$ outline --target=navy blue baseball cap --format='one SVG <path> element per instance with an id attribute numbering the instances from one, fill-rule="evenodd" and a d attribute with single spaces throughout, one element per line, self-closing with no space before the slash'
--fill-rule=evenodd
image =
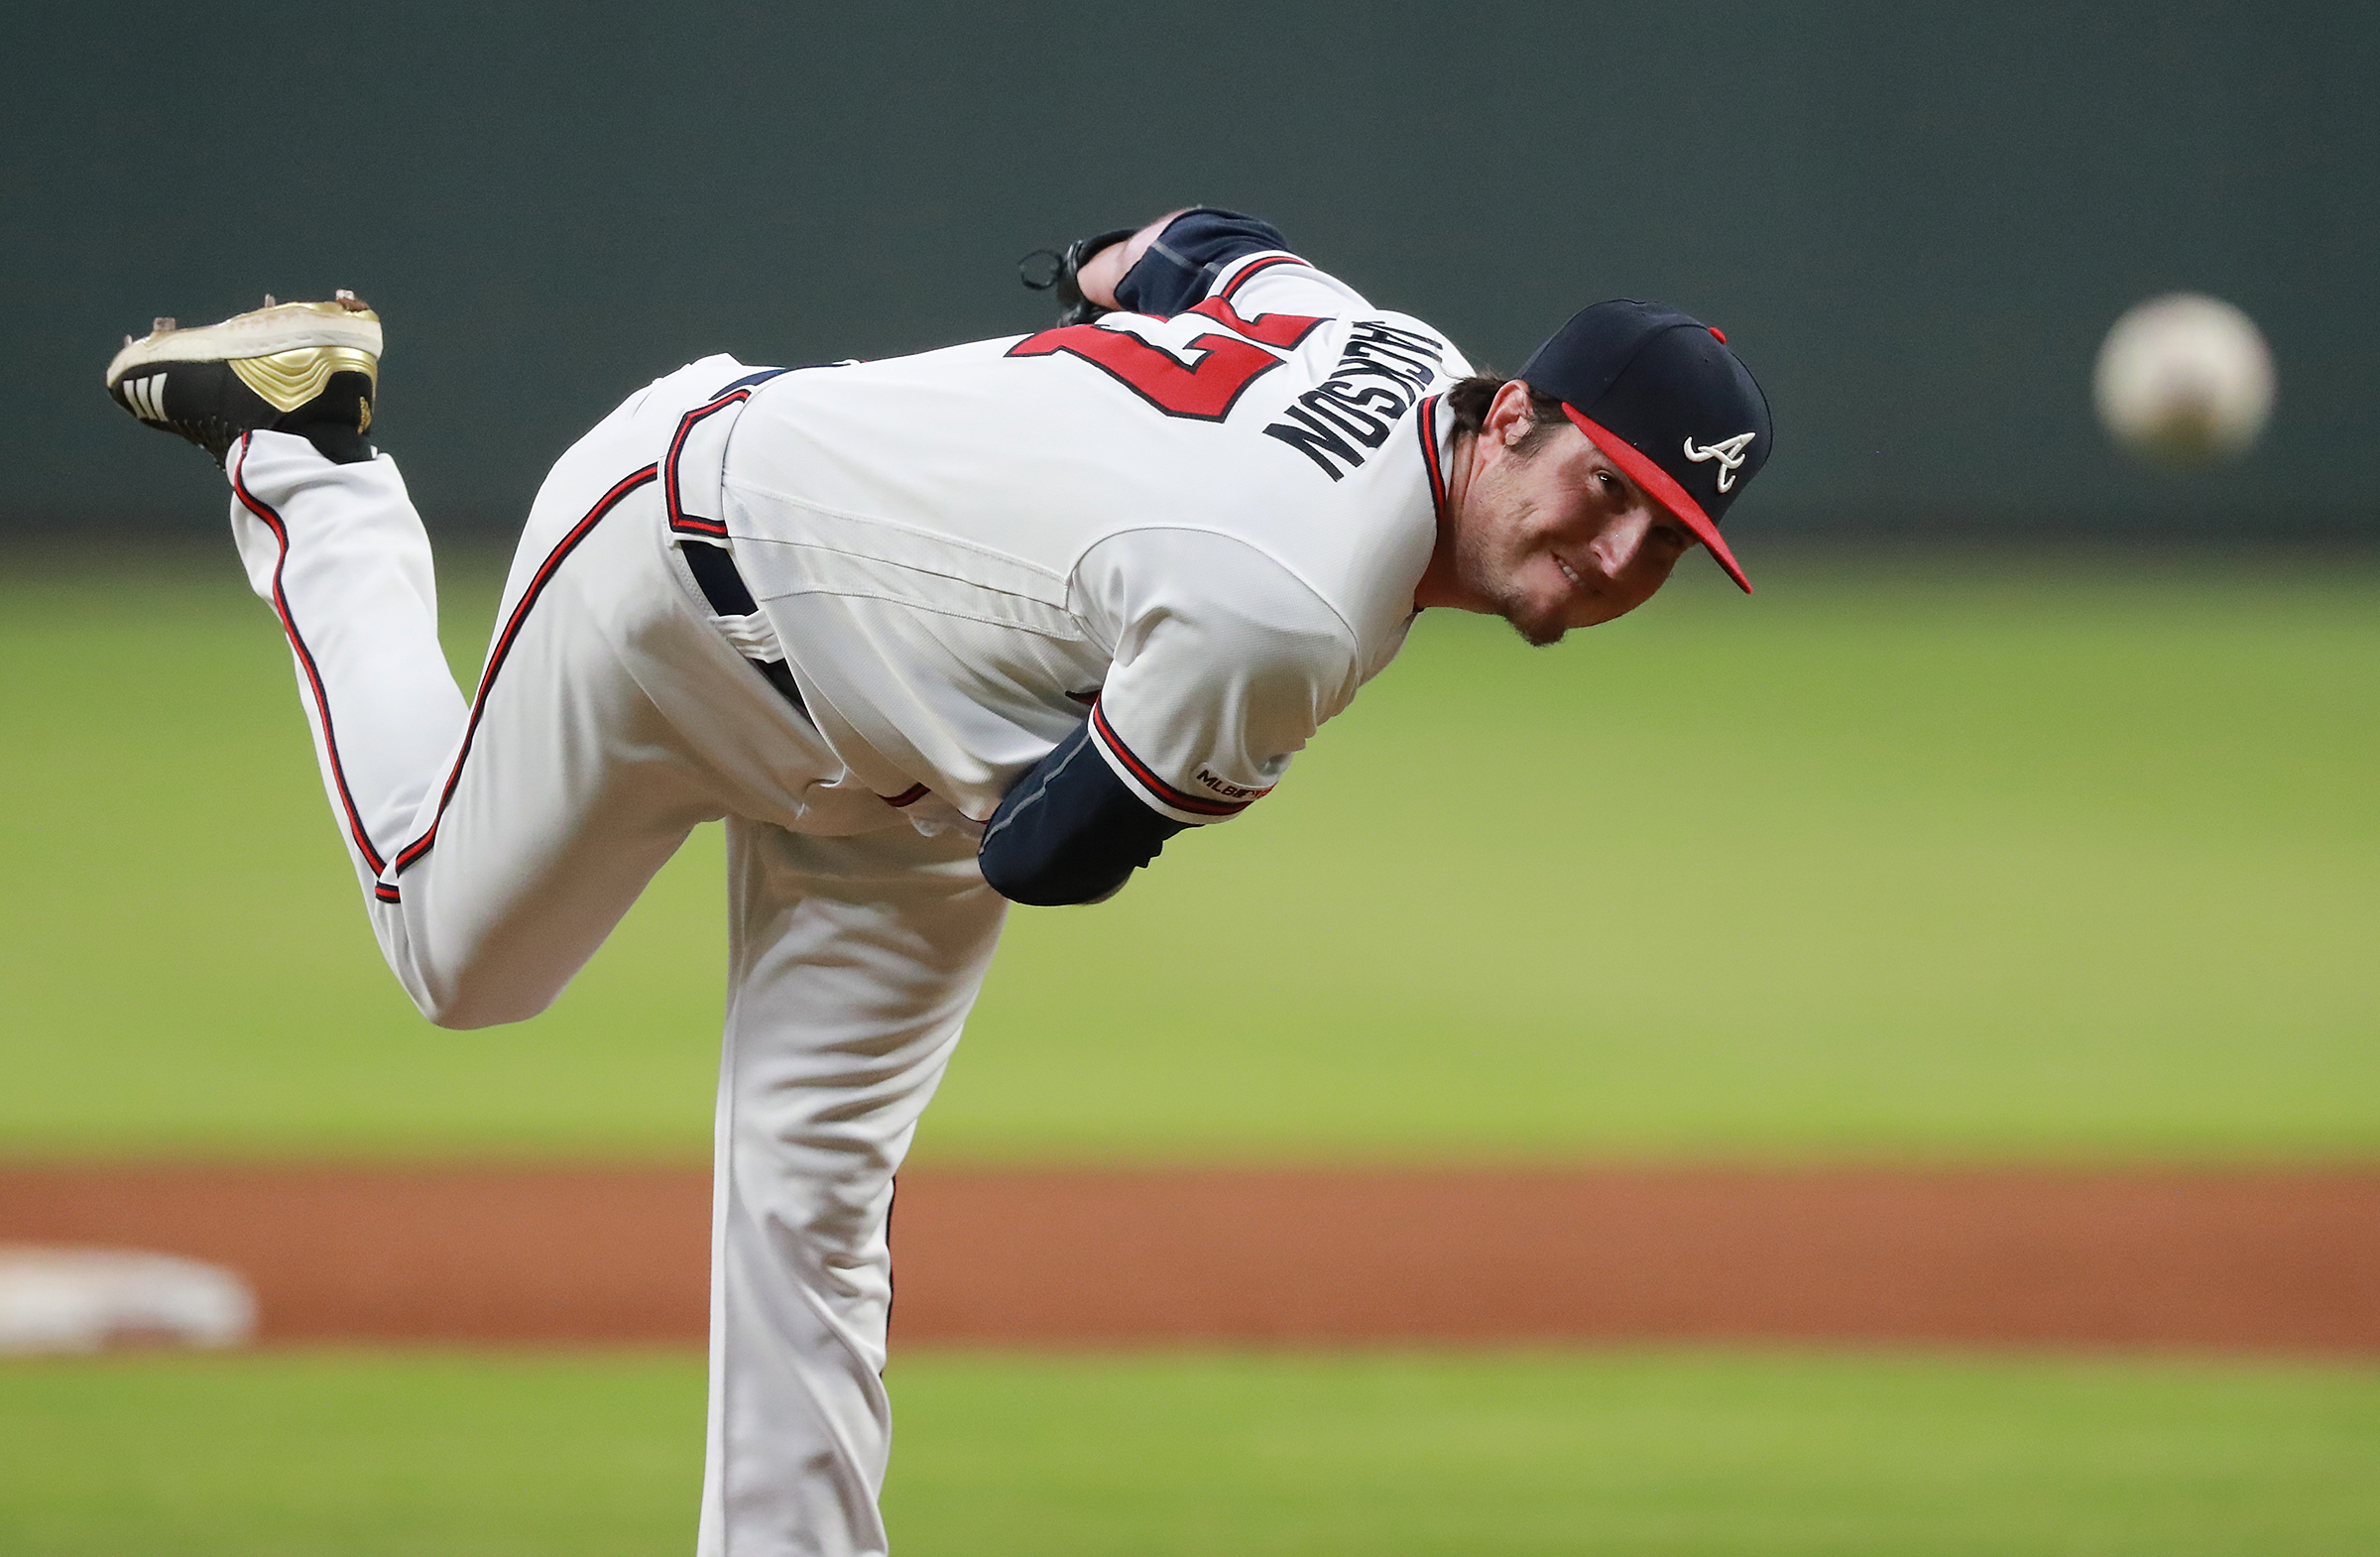
<path id="1" fill-rule="evenodd" d="M 1560 399 L 1570 419 L 1650 497 L 1689 528 L 1745 593 L 1752 588 L 1718 530 L 1725 512 L 1768 459 L 1774 434 L 1765 396 L 1720 330 L 1667 305 L 1620 299 L 1584 307 L 1532 354 L 1517 376 L 1533 390 Z"/>

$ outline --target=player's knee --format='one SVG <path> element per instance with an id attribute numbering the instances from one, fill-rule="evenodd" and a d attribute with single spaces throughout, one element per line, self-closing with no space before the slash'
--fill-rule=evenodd
<path id="1" fill-rule="evenodd" d="M 447 1030 L 472 1030 L 500 1024 L 509 1018 L 484 1012 L 467 1004 L 416 998 L 416 1004 L 423 1017 L 433 1025 Z"/>
<path id="2" fill-rule="evenodd" d="M 551 993 L 525 990 L 517 983 L 467 969 L 462 974 L 435 979 L 407 981 L 408 991 L 421 1015 L 435 1026 L 452 1030 L 472 1030 L 524 1020 L 541 1013 L 552 1001 Z"/>
<path id="3" fill-rule="evenodd" d="M 567 982 L 571 968 L 553 966 L 549 958 L 522 954 L 522 947 L 495 936 L 439 936 L 417 933 L 420 927 L 390 914 L 376 921 L 386 962 L 421 1016 L 433 1025 L 454 1030 L 470 1030 L 525 1020 L 546 1010 Z"/>

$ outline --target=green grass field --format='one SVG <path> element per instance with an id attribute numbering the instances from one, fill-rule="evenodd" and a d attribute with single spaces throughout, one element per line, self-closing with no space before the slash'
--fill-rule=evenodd
<path id="1" fill-rule="evenodd" d="M 1293 1358 L 1217 1355 L 1068 1359 L 920 1354 L 898 1360 L 891 1377 L 900 1421 L 887 1506 L 896 1549 L 910 1557 L 2347 1557 L 2380 1549 L 2380 1374 L 2269 1366 L 1753 1354 L 1728 1358 L 1657 1353 Z M 283 1355 L 257 1361 L 144 1360 L 0 1368 L 0 1550 L 52 1557 L 627 1557 L 688 1548 L 700 1479 L 701 1362 L 692 1356 L 525 1357 Z"/>
<path id="2" fill-rule="evenodd" d="M 1697 574 L 1639 617 L 1534 656 L 1486 622 L 1427 620 L 1407 654 L 1246 819 L 1178 842 L 1157 872 L 1103 908 L 1021 912 L 920 1150 L 943 1159 L 1572 1158 L 1584 1156 L 2367 1159 L 2380 1147 L 2380 570 L 2122 566 L 2103 561 L 2015 570 L 1942 563 L 1877 571 L 1767 564 L 1750 602 Z M 2347 1554 L 2380 1547 L 2380 1377 L 2367 1367 L 1718 1353 L 896 1358 L 901 1422 L 890 1507 L 899 1551 L 912 1554 Z M 8 803 L 0 812 L 0 1155 L 699 1155 L 706 1149 L 721 950 L 717 838 L 698 838 L 553 1014 L 514 1029 L 453 1035 L 419 1023 L 376 961 L 316 784 L 283 649 L 225 554 L 105 583 L 27 569 L 0 583 Z M 0 1366 L 0 1553 L 584 1557 L 686 1549 L 699 1477 L 701 1366 L 689 1356 L 281 1355 Z M 493 606 L 485 567 L 450 583 L 450 643 L 468 665 Z"/>
<path id="3" fill-rule="evenodd" d="M 2363 1156 L 2380 1147 L 2380 569 L 2159 565 L 2101 559 L 2014 569 L 1945 562 L 1878 571 L 1769 564 L 1749 601 L 1698 570 L 1638 616 L 1535 655 L 1488 621 L 1425 619 L 1406 655 L 1314 744 L 1278 794 L 1229 826 L 1186 837 L 1118 902 L 1089 910 L 1022 910 L 919 1150 L 940 1159 L 1667 1155 Z M 284 650 L 226 553 L 105 584 L 32 569 L 0 586 L 10 799 L 0 819 L 1 1154 L 198 1152 L 250 1155 L 590 1152 L 697 1157 L 706 1150 L 722 935 L 716 834 L 700 836 L 552 1014 L 517 1028 L 453 1035 L 419 1022 L 376 960 L 318 789 Z M 475 660 L 493 606 L 483 565 L 447 587 L 457 662 Z"/>

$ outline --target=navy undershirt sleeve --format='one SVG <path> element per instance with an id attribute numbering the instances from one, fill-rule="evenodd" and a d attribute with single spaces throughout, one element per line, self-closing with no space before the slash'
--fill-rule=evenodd
<path id="1" fill-rule="evenodd" d="M 1026 904 L 1055 905 L 1095 901 L 1121 888 L 1133 870 L 1154 860 L 1165 841 L 1186 825 L 1160 814 L 1131 791 L 1091 745 L 1088 720 L 1009 791 L 989 823 L 978 854 L 985 880 L 1007 898 Z"/>
<path id="2" fill-rule="evenodd" d="M 1260 219 L 1221 209 L 1201 207 L 1184 213 L 1169 223 L 1115 289 L 1118 300 L 1127 311 L 1164 316 L 1184 311 L 1204 299 L 1217 274 L 1230 263 L 1251 253 L 1289 248 L 1280 231 Z"/>

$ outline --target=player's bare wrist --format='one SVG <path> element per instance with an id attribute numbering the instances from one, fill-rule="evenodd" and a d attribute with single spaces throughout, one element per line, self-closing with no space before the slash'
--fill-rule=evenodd
<path id="1" fill-rule="evenodd" d="M 1145 225 L 1126 240 L 1101 251 L 1083 264 L 1077 278 L 1079 288 L 1086 299 L 1104 308 L 1116 309 L 1121 306 L 1115 292 L 1125 277 L 1171 222 L 1193 207 L 1184 207 L 1170 211 Z"/>

